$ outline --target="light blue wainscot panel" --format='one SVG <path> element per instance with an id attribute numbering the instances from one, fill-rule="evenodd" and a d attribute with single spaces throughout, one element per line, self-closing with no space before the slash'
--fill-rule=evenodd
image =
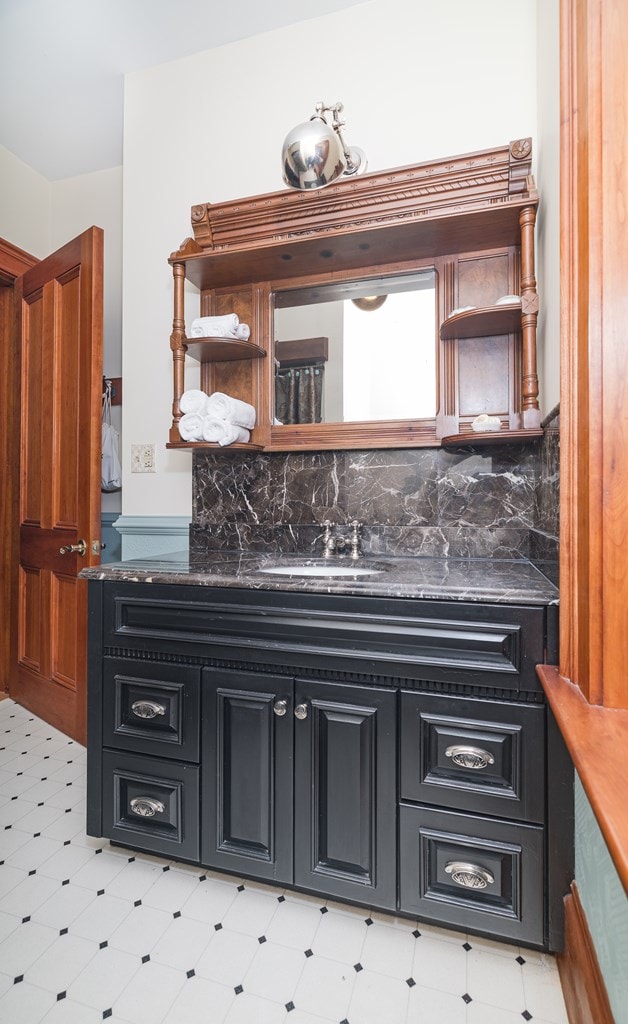
<path id="1" fill-rule="evenodd" d="M 628 899 L 619 878 L 580 780 L 576 776 L 575 797 L 575 871 L 578 890 L 607 990 L 616 1024 L 628 1024 Z"/>
<path id="2" fill-rule="evenodd" d="M 115 528 L 114 523 L 118 518 L 121 513 L 117 512 L 101 512 L 101 541 L 105 546 L 101 553 L 101 563 L 117 562 L 121 560 L 121 536 Z"/>
<path id="3" fill-rule="evenodd" d="M 122 560 L 154 557 L 175 552 L 187 553 L 189 546 L 189 527 L 190 521 L 189 517 L 167 516 L 127 516 L 121 515 L 112 523 L 122 540 L 121 555 Z"/>

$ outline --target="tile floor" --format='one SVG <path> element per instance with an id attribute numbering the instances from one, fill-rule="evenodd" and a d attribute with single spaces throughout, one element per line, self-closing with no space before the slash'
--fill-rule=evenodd
<path id="1" fill-rule="evenodd" d="M 522 1024 L 568 1024 L 555 963 L 548 955 L 267 886 L 123 849 L 85 835 L 85 749 L 9 700 L 0 701 L 0 1024 L 173 1024 Z"/>

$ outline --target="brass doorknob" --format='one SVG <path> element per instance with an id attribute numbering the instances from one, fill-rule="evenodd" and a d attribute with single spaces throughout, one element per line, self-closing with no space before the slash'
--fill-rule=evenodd
<path id="1" fill-rule="evenodd" d="M 87 548 L 86 542 L 82 539 L 76 544 L 71 544 L 60 547 L 59 551 L 61 555 L 69 553 L 75 553 L 81 556 L 85 555 Z"/>

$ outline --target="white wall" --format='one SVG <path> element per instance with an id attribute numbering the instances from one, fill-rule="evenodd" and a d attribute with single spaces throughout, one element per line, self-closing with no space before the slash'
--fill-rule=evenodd
<path id="1" fill-rule="evenodd" d="M 165 449 L 172 404 L 171 354 L 168 343 L 172 319 L 172 286 L 167 257 L 190 232 L 190 206 L 207 201 L 215 202 L 282 188 L 279 156 L 283 139 L 292 126 L 310 116 L 318 99 L 344 102 L 349 143 L 365 149 L 372 171 L 485 148 L 529 135 L 536 139 L 536 0 L 506 6 L 502 0 L 448 0 L 447 4 L 420 3 L 415 0 L 373 0 L 369 3 L 127 76 L 125 88 L 123 370 L 125 385 L 123 476 L 123 510 L 125 514 L 187 515 L 191 506 L 191 455 Z M 130 443 L 147 441 L 156 443 L 157 474 L 130 475 Z M 197 314 L 198 300 L 194 296 L 186 312 L 186 320 Z"/>
<path id="2" fill-rule="evenodd" d="M 542 411 L 545 416 L 558 404 L 560 393 L 560 369 L 559 350 L 560 328 L 560 113 L 559 24 L 559 0 L 537 0 L 537 77 L 538 99 L 537 114 L 538 136 L 536 143 L 536 171 L 540 200 L 536 234 L 537 256 L 537 276 L 539 281 L 540 307 L 538 326 L 538 351 Z"/>
<path id="3" fill-rule="evenodd" d="M 0 237 L 38 258 L 45 256 L 50 250 L 50 231 L 51 185 L 46 179 L 20 160 L 4 147 L 0 145 Z"/>

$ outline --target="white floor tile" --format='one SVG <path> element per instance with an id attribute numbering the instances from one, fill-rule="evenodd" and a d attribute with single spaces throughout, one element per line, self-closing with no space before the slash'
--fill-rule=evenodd
<path id="1" fill-rule="evenodd" d="M 195 967 L 214 934 L 214 929 L 203 922 L 181 916 L 175 919 L 171 915 L 169 919 L 171 923 L 163 934 L 159 938 L 151 952 L 152 961 L 163 963 L 186 972 Z"/>
<path id="2" fill-rule="evenodd" d="M 115 1002 L 141 967 L 141 958 L 117 950 L 107 946 L 96 955 L 68 988 L 67 993 L 68 997 L 80 1003 L 84 1003 L 102 1012 L 112 1007 Z"/>
<path id="3" fill-rule="evenodd" d="M 38 874 L 28 876 L 3 896 L 0 902 L 0 910 L 17 915 L 24 916 L 32 915 L 58 888 L 58 882 Z"/>
<path id="4" fill-rule="evenodd" d="M 401 928 L 396 928 L 377 922 L 367 928 L 366 935 L 360 961 L 364 967 L 377 973 L 400 979 L 404 981 L 411 977 L 416 943 L 418 940 L 413 936 L 409 927 Z"/>
<path id="5" fill-rule="evenodd" d="M 6 860 L 33 838 L 32 834 L 22 831 L 18 827 L 13 827 L 10 831 L 6 831 L 0 828 L 0 860 Z"/>
<path id="6" fill-rule="evenodd" d="M 84 832 L 85 826 L 85 816 L 75 812 L 71 812 L 67 814 L 62 814 L 48 826 L 42 830 L 42 834 L 54 839 L 57 839 L 63 842 L 67 840 L 73 840 L 76 835 Z"/>
<path id="7" fill-rule="evenodd" d="M 313 941 L 312 949 L 315 954 L 335 960 L 352 964 L 360 962 L 363 948 L 367 935 L 368 928 L 363 917 L 359 916 L 354 917 L 330 911 L 321 915 L 321 921 Z"/>
<path id="8" fill-rule="evenodd" d="M 109 894 L 134 901 L 143 898 L 162 874 L 162 865 L 144 862 L 135 858 L 127 863 L 108 885 L 107 890 Z"/>
<path id="9" fill-rule="evenodd" d="M 43 1019 L 41 1024 L 101 1024 L 102 1020 L 102 1013 L 94 1009 L 65 998 L 56 1002 L 52 1008 Z"/>
<path id="10" fill-rule="evenodd" d="M 330 1018 L 321 1017 L 296 1008 L 296 1009 L 288 1014 L 285 1019 L 285 1024 L 337 1024 L 337 1021 Z"/>
<path id="11" fill-rule="evenodd" d="M 429 938 L 422 934 L 416 941 L 415 953 L 412 971 L 412 977 L 417 984 L 427 988 L 431 988 L 461 996 L 467 992 L 467 954 L 461 944 Z"/>
<path id="12" fill-rule="evenodd" d="M 97 898 L 94 893 L 70 882 L 66 885 L 61 885 L 55 881 L 55 890 L 51 896 L 32 913 L 33 920 L 57 929 L 69 928 L 80 914 Z"/>
<path id="13" fill-rule="evenodd" d="M 467 953 L 467 992 L 475 1001 L 516 1010 L 521 1014 L 526 1008 L 524 993 L 522 969 L 514 958 L 505 958 L 493 952 L 479 950 L 474 947 Z"/>
<path id="14" fill-rule="evenodd" d="M 410 988 L 407 1016 L 407 1022 L 426 1024 L 467 1024 L 467 1005 L 460 996 L 447 993 L 431 988 L 427 988 L 417 985 Z M 521 1018 L 518 1024 L 522 1024 Z"/>
<path id="15" fill-rule="evenodd" d="M 254 995 L 249 995 L 246 990 L 235 998 L 225 1019 L 225 1024 L 276 1024 L 281 1024 L 285 1021 L 291 1019 L 291 1014 L 287 1014 L 286 1008 L 281 1004 L 264 999 Z"/>
<path id="16" fill-rule="evenodd" d="M 522 1024 L 522 1018 L 521 1013 L 487 1004 L 474 1001 L 467 1006 L 467 1024 Z"/>
<path id="17" fill-rule="evenodd" d="M 265 934 L 270 941 L 275 941 L 283 945 L 292 947 L 303 952 L 307 949 L 311 948 L 317 931 L 322 921 L 322 916 L 318 907 L 286 900 L 279 904 Z"/>
<path id="18" fill-rule="evenodd" d="M 307 959 L 303 952 L 267 941 L 260 945 L 252 963 L 242 982 L 245 992 L 251 993 L 264 999 L 285 1004 L 293 1000 L 295 990 L 304 968 Z"/>
<path id="19" fill-rule="evenodd" d="M 245 890 L 239 892 L 223 918 L 223 923 L 226 928 L 257 938 L 265 934 L 279 906 L 275 897 L 262 893 Z"/>
<path id="20" fill-rule="evenodd" d="M 94 897 L 76 918 L 71 922 L 71 933 L 100 942 L 107 941 L 114 932 L 133 911 L 133 906 L 131 902 L 114 897 L 106 893 L 100 897 Z"/>
<path id="21" fill-rule="evenodd" d="M 16 928 L 21 924 L 21 918 L 15 915 L 12 915 L 0 912 L 0 943 L 17 929 Z M 0 969 L 3 969 L 1 962 L 0 964 Z"/>
<path id="22" fill-rule="evenodd" d="M 26 973 L 41 955 L 54 944 L 58 936 L 57 930 L 31 921 L 26 924 L 22 925 L 0 944 L 0 963 L 3 973 L 13 978 Z"/>
<path id="23" fill-rule="evenodd" d="M 151 952 L 155 944 L 170 925 L 172 916 L 166 912 L 142 905 L 134 908 L 109 938 L 109 942 L 112 947 L 131 953 L 143 956 Z"/>
<path id="24" fill-rule="evenodd" d="M 26 843 L 22 844 L 6 858 L 6 863 L 17 866 L 26 871 L 39 868 L 57 852 L 63 848 L 63 843 L 41 835 L 36 838 L 29 837 Z"/>
<path id="25" fill-rule="evenodd" d="M 148 962 L 142 966 L 133 979 L 116 1002 L 114 1007 L 116 1014 L 137 1024 L 160 1024 L 185 985 L 187 980 L 185 974 L 172 968 Z"/>
<path id="26" fill-rule="evenodd" d="M 212 925 L 221 922 L 238 895 L 236 885 L 215 880 L 208 877 L 206 881 L 198 884 L 181 907 L 183 915 Z"/>
<path id="27" fill-rule="evenodd" d="M 236 998 L 232 988 L 195 976 L 187 980 L 165 1016 L 164 1024 L 222 1024 L 231 1006 Z M 259 1024 L 257 1017 L 251 1017 L 246 1024 Z"/>
<path id="28" fill-rule="evenodd" d="M 0 1000 L 0 1024 L 27 1024 L 27 1022 L 40 1022 L 45 1015 L 56 1002 L 56 996 L 51 993 L 31 985 L 26 982 L 13 985 Z"/>
<path id="29" fill-rule="evenodd" d="M 556 967 L 550 963 L 540 965 L 526 964 L 522 971 L 526 1009 L 535 1017 L 542 1018 L 554 1024 L 568 1024 L 568 1020 L 561 988 Z"/>
<path id="30" fill-rule="evenodd" d="M 146 904 L 155 908 L 172 913 L 181 910 L 191 894 L 197 890 L 200 884 L 198 878 L 187 873 L 170 870 L 166 872 L 161 871 L 157 879 L 144 895 L 143 900 Z"/>
<path id="31" fill-rule="evenodd" d="M 106 888 L 109 883 L 123 870 L 125 863 L 122 859 L 104 851 L 101 855 L 93 854 L 86 862 L 73 876 L 73 882 L 77 885 L 95 891 Z"/>
<path id="32" fill-rule="evenodd" d="M 198 961 L 195 970 L 199 976 L 234 988 L 242 984 L 245 976 L 258 951 L 259 946 L 257 939 L 223 928 L 215 932 L 208 945 Z"/>
<path id="33" fill-rule="evenodd" d="M 87 850 L 80 846 L 71 844 L 66 846 L 56 841 L 42 837 L 38 840 L 33 840 L 33 844 L 38 842 L 55 843 L 57 847 L 56 852 L 38 867 L 41 873 L 47 877 L 55 878 L 60 881 L 74 876 L 94 855 L 92 851 Z"/>
<path id="34" fill-rule="evenodd" d="M 19 867 L 6 863 L 0 873 L 0 903 L 4 896 L 11 893 L 14 888 L 28 877 L 28 868 Z M 16 915 L 19 912 L 15 911 Z"/>
<path id="35" fill-rule="evenodd" d="M 54 942 L 33 964 L 26 974 L 26 981 L 56 994 L 65 991 L 98 952 L 98 946 L 95 942 L 67 934 Z"/>
<path id="36" fill-rule="evenodd" d="M 356 975 L 352 965 L 340 963 L 329 959 L 313 956 L 307 960 L 293 999 L 296 1008 L 335 1021 L 341 1021 L 346 1018 L 354 987 Z"/>
<path id="37" fill-rule="evenodd" d="M 406 1021 L 409 996 L 409 988 L 405 981 L 377 974 L 368 970 L 362 970 L 357 974 L 352 997 L 349 1006 L 348 1019 L 359 1024 L 380 1024 L 384 1021 Z"/>

